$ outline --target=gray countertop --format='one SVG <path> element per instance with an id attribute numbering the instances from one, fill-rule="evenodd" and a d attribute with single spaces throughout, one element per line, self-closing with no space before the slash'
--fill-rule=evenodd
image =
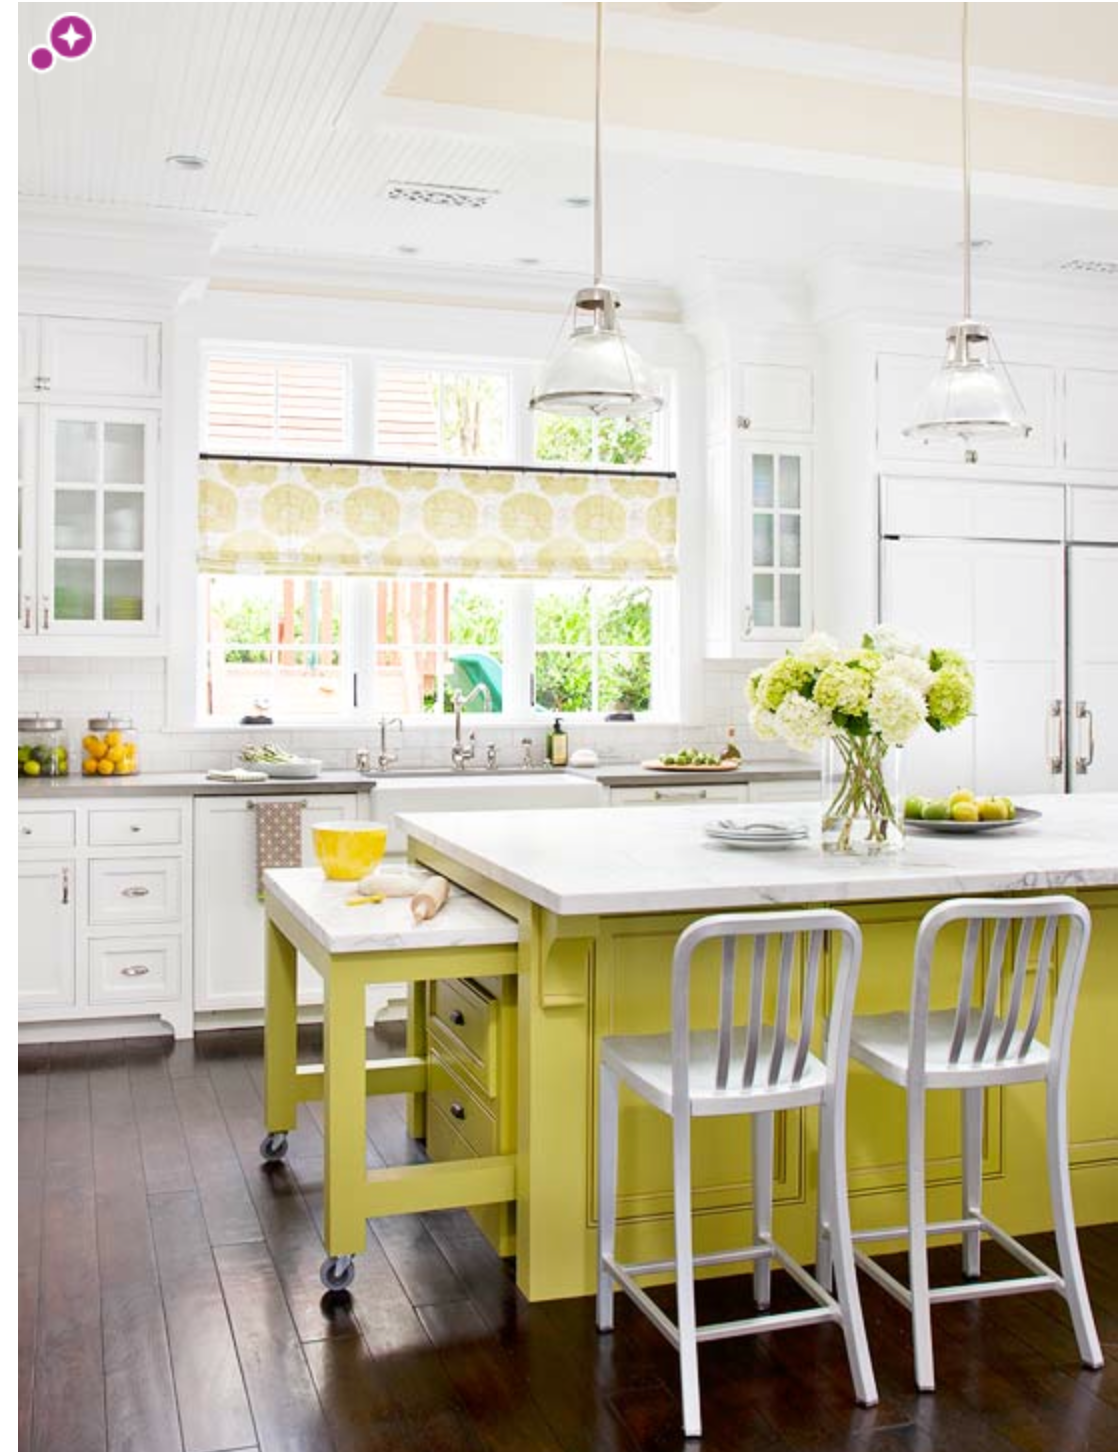
<path id="1" fill-rule="evenodd" d="M 111 801 L 132 796 L 174 796 L 275 795 L 348 792 L 371 789 L 376 783 L 369 778 L 349 769 L 325 770 L 318 778 L 273 780 L 256 783 L 229 783 L 207 780 L 204 772 L 146 773 L 140 772 L 133 776 L 100 778 L 78 775 L 35 781 L 19 780 L 19 801 L 43 801 L 82 798 Z"/>

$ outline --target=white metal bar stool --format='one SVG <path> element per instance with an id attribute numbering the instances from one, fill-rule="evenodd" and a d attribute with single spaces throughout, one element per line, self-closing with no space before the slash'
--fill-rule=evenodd
<path id="1" fill-rule="evenodd" d="M 855 1253 L 859 1266 L 912 1313 L 915 1380 L 920 1390 L 935 1389 L 930 1306 L 944 1302 L 1044 1290 L 1058 1291 L 1069 1305 L 1081 1360 L 1092 1369 L 1103 1364 L 1079 1256 L 1069 1179 L 1066 1104 L 1069 1049 L 1075 1003 L 1090 935 L 1090 916 L 1085 906 L 1066 895 L 1015 900 L 960 899 L 944 902 L 924 916 L 917 937 L 910 1013 L 855 1017 L 851 1037 L 852 1058 L 907 1092 L 908 1226 L 856 1232 L 854 1241 L 909 1240 L 909 1290 L 861 1250 Z M 985 1217 L 981 1209 L 983 1096 L 986 1088 L 1042 1080 L 1046 1083 L 1047 1168 L 1061 1275 Z M 925 1094 L 943 1088 L 962 1092 L 962 1212 L 960 1220 L 927 1222 L 925 1187 Z M 1029 1275 L 981 1283 L 974 1281 L 930 1289 L 927 1258 L 929 1235 L 961 1233 L 964 1276 L 979 1277 L 981 1234 L 989 1236 L 1028 1269 Z M 930 1011 L 931 977 L 937 937 L 949 924 L 966 923 L 954 1009 Z M 1058 963 L 1049 1045 L 1038 1038 L 1060 923 L 1068 923 L 1068 935 Z M 1032 941 L 1041 928 L 1033 989 L 1027 990 Z M 978 978 L 977 963 L 983 932 L 991 935 L 987 965 Z M 1010 976 L 1005 978 L 1004 963 L 1010 953 Z"/>
<path id="2" fill-rule="evenodd" d="M 613 1285 L 615 1281 L 679 1351 L 685 1434 L 701 1435 L 698 1353 L 698 1342 L 831 1321 L 842 1326 L 857 1400 L 868 1407 L 877 1403 L 877 1392 L 862 1318 L 850 1236 L 845 1167 L 845 1084 L 849 1034 L 861 953 L 861 934 L 853 920 L 839 912 L 822 910 L 712 916 L 691 924 L 676 941 L 672 964 L 670 1034 L 605 1038 L 601 1043 L 599 1133 L 599 1263 L 597 1323 L 602 1332 L 613 1329 Z M 615 1256 L 620 1082 L 672 1119 L 675 1240 L 674 1260 L 624 1265 Z M 740 1250 L 694 1256 L 691 1214 L 691 1124 L 693 1117 L 752 1114 L 753 1244 Z M 812 1105 L 820 1106 L 819 1236 L 835 1250 L 836 1297 L 771 1238 L 774 1112 Z M 754 1295 L 760 1311 L 769 1306 L 771 1266 L 775 1259 L 817 1304 L 811 1308 L 696 1327 L 694 1266 L 754 1262 Z M 690 1032 L 690 985 L 693 956 L 699 946 L 714 939 L 722 944 L 718 1029 Z M 840 947 L 823 1061 L 810 1051 L 824 940 L 830 932 Z M 638 1283 L 639 1277 L 671 1270 L 676 1272 L 678 1320 L 675 1325 Z M 738 958 L 748 956 L 745 1024 L 733 1023 Z M 750 954 L 737 952 L 741 939 L 751 940 Z M 795 1007 L 794 989 L 801 976 L 800 1008 Z"/>

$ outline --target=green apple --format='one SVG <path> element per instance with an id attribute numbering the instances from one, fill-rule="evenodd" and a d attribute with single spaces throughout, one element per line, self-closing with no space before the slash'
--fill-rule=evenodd
<path id="1" fill-rule="evenodd" d="M 944 798 L 927 802 L 924 806 L 922 815 L 925 820 L 947 820 L 951 814 L 949 804 Z"/>
<path id="2" fill-rule="evenodd" d="M 922 819 L 928 799 L 920 796 L 913 796 L 906 799 L 904 806 L 904 816 L 908 819 Z"/>

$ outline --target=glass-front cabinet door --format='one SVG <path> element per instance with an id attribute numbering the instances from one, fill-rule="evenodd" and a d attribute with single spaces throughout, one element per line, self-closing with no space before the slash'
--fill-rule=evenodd
<path id="1" fill-rule="evenodd" d="M 777 447 L 747 451 L 744 461 L 744 557 L 748 566 L 745 572 L 744 634 L 759 639 L 798 639 L 809 630 L 809 549 L 808 534 L 810 453 L 804 449 Z"/>
<path id="2" fill-rule="evenodd" d="M 154 538 L 155 466 L 157 443 L 156 414 L 143 411 L 71 409 L 44 410 L 42 483 L 39 492 L 39 572 L 38 633 L 81 634 L 96 625 L 99 635 L 148 633 L 155 625 L 152 595 L 155 581 Z"/>
<path id="3" fill-rule="evenodd" d="M 17 508 L 18 612 L 18 627 L 21 634 L 34 634 L 36 627 L 36 532 L 35 523 L 38 477 L 39 409 L 32 405 L 20 405 L 18 417 Z"/>

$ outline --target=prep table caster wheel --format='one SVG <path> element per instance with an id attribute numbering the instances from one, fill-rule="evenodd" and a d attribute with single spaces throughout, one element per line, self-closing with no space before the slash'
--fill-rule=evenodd
<path id="1" fill-rule="evenodd" d="M 340 1255 L 326 1258 L 320 1268 L 320 1282 L 328 1292 L 337 1292 L 345 1290 L 351 1285 L 355 1277 L 356 1269 L 353 1257 L 349 1255 Z"/>
<path id="2" fill-rule="evenodd" d="M 266 1135 L 260 1144 L 259 1151 L 262 1159 L 268 1162 L 278 1162 L 286 1158 L 288 1150 L 288 1136 L 286 1132 L 274 1132 Z"/>

